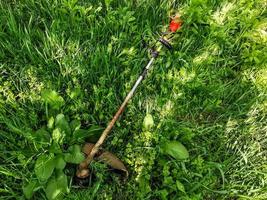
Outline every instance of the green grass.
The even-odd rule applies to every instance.
[[[57,91],[64,99],[64,103],[59,112],[71,119],[81,120],[83,129],[95,125],[105,127],[142,70],[149,58],[147,50],[142,47],[142,40],[153,41],[162,27],[163,21],[167,25],[169,12],[173,10],[182,13],[183,27],[174,42],[175,51],[171,52],[163,51],[157,60],[147,78],[139,88],[122,116],[105,143],[104,148],[113,152],[127,165],[130,175],[127,181],[123,181],[120,175],[110,172],[108,167],[100,163],[94,162],[95,179],[89,188],[81,190],[73,188],[65,199],[231,199],[267,199],[267,55],[267,41],[266,0],[219,1],[213,0],[152,1],[105,0],[100,1],[64,0],[12,0],[8,1],[0,0],[0,179],[0,199],[23,199],[22,186],[31,179],[37,155],[27,134],[47,124],[47,107],[40,94],[47,89]],[[161,153],[160,144],[167,140],[177,140],[184,144],[189,151],[190,157],[185,161],[178,161]],[[153,115],[155,125],[149,136],[142,129],[142,123],[147,112]],[[33,199],[45,199],[44,191],[40,189],[34,194]]]

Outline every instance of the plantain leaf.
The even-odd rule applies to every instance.
[[[164,154],[167,154],[178,160],[180,160],[187,159],[189,156],[189,154],[187,150],[184,145],[177,141],[170,141],[165,143],[164,143],[162,147],[160,148],[162,149]]]
[[[63,170],[65,168],[66,164],[65,160],[64,159],[63,155],[60,154],[56,156],[55,161],[55,168],[58,169]]]
[[[58,128],[54,129],[52,133],[52,138],[54,142],[55,140],[55,143],[60,144],[64,143],[63,142],[63,140],[65,136],[65,134],[61,132],[62,131]]]
[[[58,199],[56,200],[63,199],[64,195],[69,192],[67,177],[63,172],[64,171],[60,171],[58,176],[55,178],[51,178],[49,181],[45,190],[46,196],[49,200],[53,200]]]
[[[79,164],[81,162],[85,159],[85,157],[83,153],[82,154],[81,149],[79,145],[73,145],[68,148],[67,153],[64,154],[64,160],[69,163]]]
[[[68,122],[67,121],[64,115],[65,114],[59,114],[56,116],[55,123],[55,127],[59,128],[62,132],[62,133],[67,135],[68,136],[72,135],[71,134],[71,129]]]
[[[99,138],[101,134],[103,129],[98,127],[99,126],[91,126],[88,130],[80,129],[74,131],[73,135],[73,139],[78,142],[84,142],[86,139],[86,141],[96,143]]]
[[[75,119],[71,121],[70,124],[71,131],[74,132],[76,130],[80,129],[81,125],[81,122],[78,120]]]
[[[58,110],[59,109],[64,105],[64,100],[56,91],[52,90],[44,90],[41,95],[43,100],[51,106],[51,108]]]
[[[62,150],[59,144],[54,141],[53,141],[51,145],[48,150],[50,153],[56,153],[54,154],[62,153]]]
[[[35,140],[37,144],[37,147],[40,148],[44,146],[48,146],[50,143],[50,141],[51,137],[49,132],[47,132],[44,128],[40,128],[42,129],[37,130],[34,135]]]
[[[38,186],[38,182],[35,180],[34,180],[30,182],[24,187],[23,188],[23,193],[26,198],[27,199],[31,199],[32,196],[35,190]]]
[[[37,177],[40,182],[44,182],[44,181],[48,180],[48,179],[52,174],[54,170],[55,166],[54,158],[54,154],[48,154],[50,155],[44,154],[40,156],[39,156],[35,164],[34,170]]]

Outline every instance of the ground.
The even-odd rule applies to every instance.
[[[106,165],[100,162],[93,162],[91,168],[95,175],[90,186],[83,190],[70,187],[70,191],[64,193],[64,199],[237,199],[267,199],[267,62],[266,45],[267,41],[266,0],[256,0],[223,1],[215,0],[183,0],[179,1],[141,0],[134,1],[118,0],[85,1],[81,0],[12,0],[8,1],[2,0],[0,6],[0,135],[1,142],[0,147],[0,199],[24,199],[23,189],[27,183],[38,180],[34,172],[36,159],[51,150],[42,146],[37,148],[35,138],[36,130],[46,126],[50,117],[62,113],[68,121],[79,120],[83,129],[89,129],[93,125],[101,129],[105,127],[132,86],[150,57],[147,46],[152,46],[158,35],[169,22],[170,13],[179,12],[184,23],[173,40],[173,51],[162,50],[147,78],[140,86],[108,138],[103,145],[104,149],[111,151],[124,162],[129,172],[127,181],[120,173],[115,173]],[[169,141],[179,141],[184,145],[189,153],[189,158],[180,160],[163,153],[162,145]],[[143,119],[149,114],[153,115],[154,125],[149,131],[143,129]],[[33,194],[32,199],[46,199],[44,183]],[[67,184],[71,185],[71,176],[67,177]],[[44,97],[44,91],[50,91],[48,97]],[[66,165],[64,172],[69,169]],[[51,107],[50,100],[54,102]]]

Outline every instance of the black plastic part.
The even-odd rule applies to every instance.
[[[152,57],[157,58],[159,54],[159,52],[157,50],[151,49],[151,53]]]
[[[159,40],[161,43],[162,44],[168,49],[171,50],[173,49],[172,45],[166,40],[164,38],[160,38]]]
[[[73,184],[75,187],[82,188],[88,188],[90,184],[90,178],[89,176],[85,178],[79,178],[76,176],[74,176]]]

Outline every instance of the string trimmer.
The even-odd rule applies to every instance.
[[[82,179],[83,179],[87,178],[90,174],[88,167],[94,158],[95,156],[99,151],[100,147],[110,132],[115,123],[124,110],[127,104],[132,97],[138,86],[145,78],[152,64],[158,56],[163,46],[170,50],[172,49],[172,46],[170,42],[175,33],[178,29],[180,29],[182,23],[178,14],[177,16],[171,17],[171,18],[169,26],[167,31],[161,34],[154,47],[150,49],[151,54],[151,58],[147,65],[145,67],[143,71],[128,94],[116,113],[98,140],[95,144],[86,144],[84,147],[84,151],[87,155],[86,159],[81,163],[79,164],[78,169],[76,173],[77,178]]]

